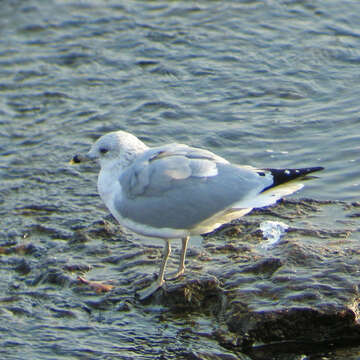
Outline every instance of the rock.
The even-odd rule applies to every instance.
[[[261,358],[261,352],[271,346],[279,353],[278,343],[286,344],[283,352],[300,351],[341,345],[341,340],[345,343],[355,343],[360,341],[359,309],[360,303],[359,277],[360,261],[360,247],[356,238],[350,235],[358,229],[354,216],[345,215],[339,227],[321,228],[321,217],[326,216],[327,211],[336,212],[340,216],[344,211],[357,214],[357,205],[353,207],[341,202],[331,203],[324,203],[313,201],[291,202],[283,201],[281,205],[266,211],[267,215],[276,216],[286,213],[286,218],[291,220],[291,225],[285,235],[271,249],[264,249],[261,244],[264,239],[259,238],[259,234],[255,229],[264,217],[259,211],[244,219],[246,226],[233,225],[237,229],[242,228],[246,233],[231,232],[231,225],[226,225],[218,232],[206,236],[205,249],[210,255],[199,272],[193,270],[197,266],[191,262],[201,261],[200,257],[188,262],[188,267],[185,277],[174,282],[168,282],[166,290],[157,293],[151,301],[160,303],[176,312],[186,312],[201,311],[208,316],[213,316],[224,333],[214,332],[213,336],[227,347],[251,354],[257,351],[256,358]],[[308,228],[303,224],[307,216],[315,217],[319,216],[320,224],[317,229]],[[247,236],[246,229],[256,237]],[[299,213],[302,219],[297,221]],[[238,235],[238,242],[233,241]],[[257,344],[263,344],[261,349]]]
[[[25,275],[31,272],[31,267],[29,263],[24,259],[21,259],[17,266],[15,267],[15,271],[16,271],[21,274]]]
[[[209,352],[207,353],[203,351],[192,351],[190,352],[182,352],[178,354],[178,359],[187,360],[250,360],[250,358],[245,355],[241,354],[237,356],[234,355],[234,354],[222,352],[222,353]]]
[[[118,319],[148,316],[156,327],[158,322],[171,334],[180,334],[180,338],[190,339],[195,346],[189,347],[180,341],[176,343],[176,349],[169,347],[164,353],[175,351],[179,359],[288,359],[316,353],[319,359],[330,350],[340,352],[340,347],[357,345],[360,341],[359,311],[360,307],[359,273],[360,265],[360,247],[358,243],[359,205],[339,202],[285,201],[263,211],[256,210],[244,218],[222,227],[216,232],[204,236],[201,246],[190,248],[187,258],[185,275],[173,281],[167,281],[165,286],[146,301],[140,302],[134,293],[155,281],[162,255],[162,245],[141,243],[135,236],[127,238],[113,219],[94,222],[93,226],[74,225],[69,236],[52,225],[29,226],[31,239],[21,240],[5,238],[0,246],[0,262],[4,269],[12,270],[9,283],[3,282],[2,312],[10,318],[19,315],[26,319],[34,313],[41,317],[37,309],[48,309],[46,316],[59,322],[63,318],[67,321],[81,321],[90,314],[117,324]],[[265,240],[259,226],[262,222],[280,219],[289,226],[276,243],[269,247],[263,247]],[[168,272],[177,269],[180,254],[174,241],[174,251],[169,261]],[[95,279],[76,281],[73,273]],[[99,283],[107,278],[114,286]],[[162,341],[169,342],[166,334]]]
[[[232,305],[227,314],[227,323],[229,330],[238,334],[246,334],[249,338],[266,343],[282,341],[315,342],[320,343],[326,341],[331,342],[340,337],[345,338],[360,337],[360,327],[356,322],[356,317],[354,312],[346,307],[324,306],[310,308],[298,307],[284,309],[271,311],[245,311],[243,306],[238,307],[236,303]]]
[[[160,294],[158,301],[169,307],[174,311],[179,311],[188,310],[186,311],[202,310],[211,308],[213,312],[219,313],[222,302],[223,293],[220,287],[219,281],[215,277],[209,276],[203,276],[199,278],[187,278],[187,280],[172,284],[168,284],[165,288],[158,292]]]
[[[78,272],[82,273],[90,271],[92,269],[91,265],[87,264],[67,264],[62,268],[66,271],[71,272]]]

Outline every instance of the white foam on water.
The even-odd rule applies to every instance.
[[[287,224],[277,221],[272,221],[268,220],[261,223],[260,224],[260,228],[263,233],[263,237],[267,240],[265,242],[261,244],[261,248],[266,249],[267,249],[276,245],[275,244],[279,241],[281,237],[286,231],[289,227]]]

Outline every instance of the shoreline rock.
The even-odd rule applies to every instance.
[[[204,264],[200,272],[191,270],[193,259],[189,260],[186,276],[173,283],[169,283],[161,295],[155,295],[152,301],[163,305],[175,312],[201,312],[213,318],[222,330],[222,336],[215,332],[213,336],[223,343],[225,347],[248,354],[257,359],[267,358],[260,355],[264,351],[303,353],[309,353],[320,350],[341,347],[345,344],[351,346],[360,344],[360,335],[359,312],[360,296],[358,276],[360,269],[359,245],[349,236],[354,232],[358,231],[356,227],[339,230],[335,229],[309,229],[297,227],[296,221],[286,235],[274,248],[267,252],[260,252],[258,244],[261,236],[257,232],[253,222],[248,219],[244,219],[239,221],[242,231],[236,231],[236,224],[226,225],[217,232],[206,236],[209,242],[203,246],[211,254],[209,264]],[[304,201],[297,203],[284,201],[282,205],[270,209],[273,217],[285,210],[293,220],[289,207],[295,205],[297,213],[302,212],[300,223],[308,216],[321,215],[323,206],[339,207],[343,210],[356,210],[356,206],[350,206],[334,202],[321,203]],[[250,243],[244,243],[248,235],[243,233],[245,227],[254,236]],[[230,234],[225,244],[216,244]],[[344,218],[355,219],[351,214],[346,214]],[[256,213],[250,218],[258,217]]]

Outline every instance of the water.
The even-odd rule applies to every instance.
[[[179,347],[190,354],[196,350],[212,349],[213,353],[226,351],[217,342],[199,334],[212,331],[214,324],[197,325],[192,335],[175,341],[174,337],[193,324],[193,319],[173,319],[162,323],[158,310],[132,304],[129,311],[87,310],[87,294],[77,293],[69,275],[62,287],[44,278],[46,271],[62,269],[62,264],[72,263],[91,264],[93,278],[124,276],[116,268],[102,262],[103,258],[119,251],[134,253],[139,249],[124,240],[125,245],[117,245],[121,230],[112,235],[113,240],[91,239],[84,248],[68,245],[67,241],[74,240],[77,229],[92,226],[108,214],[96,193],[96,168],[75,169],[66,164],[74,154],[86,150],[97,137],[109,131],[123,129],[136,134],[150,146],[168,142],[182,142],[207,148],[234,162],[264,167],[324,166],[327,170],[295,196],[327,200],[357,201],[360,185],[359,149],[360,129],[360,49],[360,3],[356,1],[198,1],[64,1],[2,1],[0,17],[0,187],[1,243],[9,246],[13,243],[32,243],[36,251],[25,256],[19,251],[1,258],[2,332],[1,356],[5,359],[36,359],[71,358],[84,359],[177,357]],[[16,269],[24,257],[30,268],[28,275]],[[125,232],[125,239],[137,238]]]

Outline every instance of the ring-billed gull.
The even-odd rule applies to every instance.
[[[324,169],[320,167],[294,169],[259,169],[249,166],[233,165],[223,158],[209,151],[175,143],[153,148],[150,148],[132,134],[122,131],[117,131],[106,134],[97,140],[86,155],[75,155],[71,163],[78,163],[88,160],[97,160],[101,167],[98,178],[98,191],[107,207],[120,224],[136,233],[165,240],[164,254],[157,281],[148,288],[140,291],[140,298],[144,299],[163,286],[166,265],[171,251],[170,240],[176,238],[182,238],[181,258],[178,269],[172,278],[176,278],[184,273],[187,244],[190,236],[202,234],[212,231],[221,225],[244,215],[253,209],[273,204],[282,197],[303,188],[301,181],[307,174]]]

